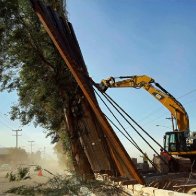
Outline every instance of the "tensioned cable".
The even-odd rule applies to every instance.
[[[118,105],[116,106],[121,107],[113,100],[114,103],[112,103],[112,102],[106,95],[106,93],[102,93],[103,95],[108,101],[119,113],[124,119],[135,131],[148,145],[155,153],[156,155],[157,153],[157,157],[158,155],[161,159],[162,160],[166,163],[166,162],[159,154],[152,146],[139,132],[127,119],[115,105]],[[164,149],[163,147],[162,149]],[[134,123],[134,120],[133,121]]]
[[[123,129],[126,133],[128,136],[132,141],[131,143],[137,148],[139,148],[139,147],[134,140],[126,130],[122,124],[121,122],[120,124],[120,122],[111,110],[107,105],[105,102],[97,92],[95,89],[94,90],[96,94],[100,99],[109,111],[115,119]],[[111,121],[106,115],[105,114],[106,118],[107,118]],[[123,134],[124,136],[124,133]]]
[[[141,127],[128,113],[114,101],[110,96],[105,93],[103,93],[104,97],[112,104],[114,103],[115,104],[114,106],[115,108],[118,107],[117,110],[118,112],[119,110],[120,109],[131,121],[132,119],[132,123],[133,121],[145,134],[157,144],[160,148],[165,149],[151,136],[150,135],[147,131],[143,130],[145,129]]]
[[[136,149],[138,149],[139,152],[143,154],[152,165],[156,170],[158,170],[153,162],[154,161],[152,161],[148,158],[149,157],[145,155],[145,154],[137,144],[135,146],[134,143],[120,130],[118,126],[114,124],[114,123],[110,118],[105,115],[105,116],[112,125],[126,138]]]
[[[140,125],[125,112],[110,96],[110,98],[109,100],[109,95],[105,94],[107,93],[102,93],[104,96],[110,103],[119,113],[124,119],[135,131],[148,145],[157,155],[165,164],[168,164],[160,155],[152,146],[139,132],[125,117],[120,111],[121,109],[137,126],[145,133],[160,147],[166,151],[164,152],[167,152],[169,156],[171,156],[171,158],[173,158],[160,144],[149,135]],[[117,108],[118,106],[120,109],[120,110]],[[113,102],[115,103],[112,103]]]
[[[114,127],[118,129],[118,130],[132,145],[137,148],[139,152],[141,152],[145,157],[145,153],[142,150],[137,144],[133,138],[131,136],[126,130],[124,126],[120,122],[108,106],[102,98],[94,88],[94,91],[96,94],[100,99],[112,115],[119,124],[123,129],[128,136],[128,137],[121,131],[117,125],[115,125],[115,124],[110,118],[105,115],[105,116],[111,123]],[[146,157],[151,164],[152,164],[155,169],[157,169],[153,162],[148,158],[148,156]]]

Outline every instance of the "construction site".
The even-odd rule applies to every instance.
[[[130,69],[124,69],[120,72],[120,76],[113,75],[105,68],[102,79],[97,81],[96,73],[91,73],[91,65],[86,66],[80,44],[80,38],[69,20],[67,2],[59,3],[51,1],[31,0],[26,4],[22,1],[15,7],[10,4],[10,14],[1,14],[14,20],[18,17],[18,23],[9,28],[14,32],[17,28],[21,29],[26,28],[25,37],[20,36],[20,31],[14,33],[12,38],[21,39],[33,48],[18,52],[18,56],[24,59],[20,61],[13,58],[15,53],[6,49],[2,52],[0,60],[8,59],[6,63],[11,63],[19,76],[17,83],[14,77],[4,83],[4,90],[11,90],[16,87],[19,97],[20,107],[14,109],[12,113],[12,119],[20,119],[25,124],[33,120],[49,131],[53,143],[61,142],[61,146],[65,152],[62,156],[71,157],[71,167],[78,178],[85,183],[92,182],[108,183],[117,191],[103,193],[98,191],[74,193],[56,193],[56,195],[128,195],[167,196],[196,195],[196,132],[189,127],[193,124],[185,107],[171,92],[175,92],[172,87],[161,83],[165,76],[163,72],[158,79],[153,72],[148,75],[142,70],[129,73]],[[128,112],[143,116],[137,110],[138,106],[144,111],[147,98],[154,100],[169,116],[169,124],[158,124],[153,128],[146,127]],[[131,93],[127,94],[123,102],[127,102],[127,108],[123,107],[123,103],[116,101],[115,97],[120,97],[125,89],[134,89],[142,103],[137,106],[131,98]],[[6,150],[0,153],[0,163],[4,164],[11,161]],[[53,175],[50,171],[38,168],[38,176],[43,176],[42,172]],[[166,76],[165,81],[175,79],[171,65],[171,76]],[[165,127],[161,133],[151,132],[151,128],[159,130],[160,126]],[[6,40],[9,34],[2,28],[2,36]],[[7,67],[2,64],[2,74],[8,74]],[[33,56],[32,65],[38,62],[39,66],[31,66],[29,55]],[[21,14],[18,10],[20,6],[28,10]],[[27,11],[31,12],[30,18],[24,17]],[[29,195],[25,192],[12,192],[21,195]],[[50,195],[49,191],[40,195]],[[42,34],[42,38],[38,38],[37,34]],[[2,5],[6,5],[6,1],[2,1]],[[2,13],[6,13],[5,9],[1,9]],[[95,54],[97,49],[91,48]],[[194,89],[186,94],[194,93]],[[31,195],[39,195],[37,191]],[[7,42],[1,41],[1,46]],[[69,163],[65,160],[64,165]],[[31,163],[27,160],[25,164]],[[21,50],[16,47],[16,51]],[[105,67],[100,66],[100,70]],[[95,36],[99,37],[99,33]],[[31,168],[35,166],[31,164]]]

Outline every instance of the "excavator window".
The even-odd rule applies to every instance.
[[[174,134],[170,134],[169,147],[169,151],[174,152],[176,151],[176,146],[177,142],[176,139],[176,135]]]
[[[165,145],[164,146],[165,149],[170,152],[185,151],[187,151],[186,143],[186,139],[183,132],[167,132],[164,138],[165,141],[164,142]]]
[[[165,143],[164,141],[165,145],[164,147],[167,151],[171,152],[173,152],[177,151],[177,143],[176,138],[177,140],[176,135],[174,132],[167,132],[164,138],[165,138]]]
[[[164,147],[166,151],[169,151],[169,135],[167,133],[164,137]]]

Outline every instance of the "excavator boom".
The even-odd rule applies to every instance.
[[[150,77],[145,75],[140,75],[142,76],[127,76],[119,77],[120,81],[116,81],[116,78],[112,77],[109,78],[105,80],[102,80],[100,84],[99,83],[100,90],[105,92],[107,88],[111,88],[120,87],[120,88],[127,87],[138,88],[142,88],[144,89],[160,102],[170,111],[172,116],[176,121],[176,129],[181,132],[185,131],[189,131],[189,119],[187,113],[185,109],[179,101],[178,101],[168,92],[159,84],[154,81],[155,80]]]

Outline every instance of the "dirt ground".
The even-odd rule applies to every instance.
[[[13,194],[8,193],[6,194],[5,192],[13,188],[24,186],[33,187],[37,185],[42,184],[47,182],[55,176],[53,175],[65,174],[65,169],[60,167],[56,161],[46,161],[41,164],[42,170],[42,175],[40,176],[38,175],[38,171],[35,171],[35,167],[37,166],[27,165],[20,165],[12,166],[12,168],[10,168],[2,169],[0,166],[0,195],[15,195]],[[30,179],[22,180],[18,181],[14,181],[10,182],[8,178],[5,177],[7,173],[14,172],[12,173],[17,173],[17,168],[19,168],[20,167],[28,167],[30,168],[29,173]],[[45,168],[46,170],[46,171],[44,170]],[[51,173],[51,174],[49,173],[50,171]]]
[[[60,170],[57,171],[51,168],[46,171],[43,168],[41,177],[39,171],[35,171],[33,167],[30,170],[30,179],[15,181],[10,182],[8,178],[5,177],[7,173],[11,171],[12,170],[8,170],[6,171],[0,170],[0,195],[7,196],[13,196],[17,194],[7,193],[6,192],[11,189],[16,188],[23,186],[32,187],[37,187],[38,185],[47,183],[50,180],[54,178],[54,175],[63,174],[65,174],[62,176],[66,176],[64,171],[62,169],[60,173]],[[196,174],[193,173],[189,183],[187,183],[187,174],[185,178],[185,176],[180,176],[186,174],[179,174],[179,177],[177,174],[173,175],[171,174],[169,178],[171,182],[169,183],[167,182],[168,178],[168,175],[162,176],[155,176],[151,177],[155,180],[149,179],[151,181],[150,186],[153,186],[157,188],[163,188],[164,185],[165,189],[169,190],[173,190],[173,185],[179,184],[191,184],[195,185],[196,183],[195,179],[196,175]],[[185,192],[186,193],[190,187],[185,187],[177,186],[175,191]],[[101,195],[116,195],[114,194],[109,194],[112,192],[118,192],[118,190],[114,189],[109,190],[110,192]],[[163,187],[158,187],[158,183],[160,177],[162,182],[163,182]],[[64,180],[66,186],[68,185]],[[74,186],[78,184],[73,183]],[[177,179],[175,178],[178,178],[178,182],[176,181]],[[94,194],[96,195],[100,195],[101,194]],[[169,186],[167,188],[166,184],[167,185]],[[46,194],[41,194],[44,195],[48,195]],[[86,188],[85,186],[82,188]],[[183,189],[186,188],[187,190]],[[13,168],[12,171],[14,171]],[[123,195],[125,194],[120,194]]]
[[[77,178],[64,171],[65,172],[61,173],[50,170],[42,170],[42,174],[43,175],[39,176],[39,171],[34,172],[34,169],[30,169],[30,175],[31,179],[22,180],[18,181],[14,181],[10,182],[8,178],[5,178],[7,171],[0,171],[0,195],[6,196],[19,195],[53,195],[57,196],[62,195],[97,195],[101,196],[126,195],[122,189],[107,183],[98,181],[87,182],[78,180]],[[6,192],[9,191],[9,193]]]
[[[31,179],[29,179],[18,181],[9,182],[9,179],[5,177],[8,171],[0,171],[0,195],[15,195],[13,194],[6,194],[5,192],[12,188],[19,187],[23,185],[28,186],[35,186],[41,183],[46,183],[51,177],[52,176],[45,172],[43,172],[43,176],[38,176],[38,172],[35,172],[31,174]]]

